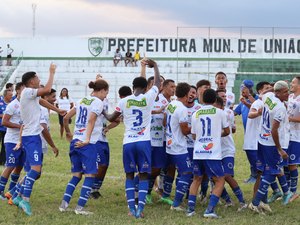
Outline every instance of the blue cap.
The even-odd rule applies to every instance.
[[[244,80],[243,82],[244,86],[248,88],[248,89],[252,89],[254,85],[254,82],[251,80]]]

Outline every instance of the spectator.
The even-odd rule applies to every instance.
[[[9,46],[11,45],[7,44],[7,66],[12,66],[12,53],[15,51]]]
[[[116,65],[122,60],[122,56],[119,49],[116,49],[116,51],[113,59],[114,65],[114,66],[118,66]]]
[[[56,106],[60,109],[62,109],[68,111],[72,108],[73,108],[74,104],[73,99],[69,97],[68,93],[68,89],[66,88],[62,88],[59,98],[57,99]],[[59,115],[60,132],[60,136],[62,139],[64,131],[63,120],[63,115],[62,117],[59,113],[58,115]],[[69,125],[71,122],[71,118],[69,121]]]
[[[132,54],[129,49],[128,50],[125,55],[125,61],[124,59],[125,65],[126,66],[129,64],[127,63],[131,63],[132,67],[133,65],[133,61]]]
[[[136,67],[137,65],[137,61],[141,60],[140,59],[140,54],[137,49],[134,56],[134,62]]]
[[[5,150],[4,139],[6,132],[6,127],[4,126],[2,126],[2,118],[7,105],[9,104],[12,98],[13,94],[11,90],[7,89],[3,91],[3,97],[0,101],[0,133],[1,147],[0,160],[0,164],[3,166],[6,160],[6,154]]]

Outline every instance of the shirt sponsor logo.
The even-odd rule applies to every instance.
[[[83,98],[80,102],[80,104],[88,105],[92,105],[90,104],[96,99],[91,99]]]
[[[204,144],[202,147],[207,151],[208,151],[213,147],[213,143],[210,143],[206,145]]]
[[[168,111],[172,114],[173,114],[177,107],[178,106],[172,106],[170,103],[167,108]]]
[[[142,107],[146,107],[147,105],[146,98],[144,98],[140,101],[139,101],[131,99],[127,100],[126,108],[130,108],[132,106]]]
[[[212,108],[210,109],[201,109],[196,112],[196,118],[199,118],[200,115],[205,115],[216,114],[216,108]]]
[[[275,102],[273,103],[271,99],[270,99],[268,96],[265,102],[265,103],[269,108],[271,110],[275,109],[273,108],[278,104]]]

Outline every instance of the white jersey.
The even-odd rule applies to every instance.
[[[246,126],[246,130],[244,136],[244,142],[243,149],[246,150],[257,150],[258,148],[258,141],[260,129],[260,126],[261,116],[258,116],[258,117],[251,119],[253,118],[248,118]],[[257,111],[265,106],[262,100],[260,99],[256,99],[258,100],[254,101],[250,108],[250,110],[251,112],[251,109],[255,109]]]
[[[20,103],[18,99],[17,98],[12,101],[12,102],[8,104],[4,113],[11,116],[9,121],[12,123],[17,124],[22,124],[20,113]],[[20,129],[16,128],[7,128],[6,134],[4,138],[4,143],[12,143],[17,144],[19,140],[20,134]]]
[[[201,109],[194,113],[192,117],[192,122],[191,133],[196,135],[194,147],[193,158],[195,160],[201,159],[202,160],[206,159],[207,160],[222,160],[221,139],[222,129],[228,127],[229,125],[227,121],[226,116],[223,110],[217,108],[211,105],[203,105]]]
[[[291,117],[299,117],[300,115],[300,95],[296,96],[296,98],[294,94],[292,94],[289,96],[288,105],[288,116]],[[290,122],[290,141],[300,142],[300,123],[298,122]]]
[[[192,114],[196,111],[200,109],[201,107],[201,105],[199,103],[195,103],[191,108],[187,107],[188,113],[188,124],[190,128],[191,126]],[[192,134],[188,134],[186,137],[187,144],[187,148],[194,148],[194,141],[192,137]]]
[[[74,103],[73,99],[69,97],[70,98],[65,97],[61,98],[59,97],[56,102],[58,106],[58,108],[64,110],[69,111],[70,109],[71,103]]]
[[[280,122],[280,125],[278,131],[279,137],[279,141],[282,148],[286,149],[288,148],[289,140],[289,125],[286,107],[285,107],[284,103],[279,100],[274,94],[275,93],[266,93],[262,98],[264,105],[261,122],[260,128],[259,139],[259,143],[266,146],[275,146],[271,133],[272,128],[273,120]]]
[[[151,117],[151,128],[150,132],[151,138],[151,146],[158,147],[162,147],[165,140],[165,128],[163,124],[164,116],[164,112],[163,112],[159,114],[152,114]],[[152,111],[153,110],[159,110],[162,108],[167,106],[169,102],[168,101],[164,96],[163,94],[159,94],[157,98],[154,103]]]
[[[42,106],[40,107],[41,109],[40,124],[46,124],[47,126],[48,131],[50,132],[50,123],[49,110],[46,108]],[[43,152],[44,154],[47,153],[47,142],[44,137],[42,133],[41,133],[42,147]]]
[[[235,95],[234,93],[230,91],[226,91],[226,100],[227,98],[225,108],[228,108],[233,107],[233,106],[235,102]]]
[[[73,139],[78,139],[81,141],[85,141],[86,139],[86,131],[88,123],[89,118],[91,113],[96,113],[97,117],[102,113],[103,109],[103,103],[99,98],[92,96],[88,96],[78,101],[76,105],[76,117],[74,129],[74,134]],[[91,144],[95,144],[98,140],[101,132],[103,131],[97,128],[100,126],[99,122],[100,122],[97,118],[91,135],[90,142]]]
[[[166,151],[168,154],[175,155],[183,154],[188,153],[187,148],[186,136],[182,133],[180,126],[181,123],[188,123],[188,112],[186,106],[183,105],[183,103],[177,100],[175,100],[170,103],[169,104],[166,111],[167,116],[166,137]]]
[[[221,144],[222,154],[222,158],[229,157],[234,157],[235,155],[235,145],[232,133],[232,129],[235,129],[236,127],[235,122],[234,113],[231,109],[225,108],[224,111],[228,125],[229,125],[230,133],[228,136],[222,137],[221,138]]]
[[[107,120],[101,112],[101,115],[97,117],[97,121],[98,120],[96,123],[100,125],[95,129],[99,129],[101,132],[99,137],[98,140],[102,142],[108,142],[108,141],[105,134],[104,135],[104,130],[107,126]],[[108,112],[108,106],[109,104],[107,99],[106,97],[103,101],[103,110],[107,112]]]
[[[125,131],[124,135],[123,144],[131,143],[139,141],[150,141],[151,111],[152,111],[154,102],[158,94],[158,87],[154,86],[144,94],[141,94],[137,96],[133,95],[128,96],[125,98],[121,99],[117,107],[116,106],[116,111],[123,114],[123,120],[125,127]]]
[[[40,97],[37,96],[38,89],[28,88],[24,88],[24,89],[21,94],[20,103],[20,107],[21,117],[24,127],[23,126],[22,136],[25,136],[40,135],[40,134],[42,130],[39,119],[40,117],[40,105],[39,103]]]

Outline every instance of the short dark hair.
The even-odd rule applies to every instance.
[[[154,76],[150,76],[147,80],[147,85],[151,85],[149,84],[154,80]]]
[[[211,89],[208,89],[204,91],[203,96],[203,101],[204,103],[213,104],[216,100],[217,95],[215,90]]]
[[[166,79],[165,81],[164,79],[163,86],[164,87],[166,86],[170,83],[175,83],[175,81],[171,79]]]
[[[146,79],[143,77],[136,77],[133,81],[132,83],[133,87],[133,89],[138,88],[143,88],[141,89],[147,88],[147,84],[148,84]]]
[[[192,85],[190,85],[190,88],[194,88],[193,89],[197,90],[196,86]]]
[[[43,97],[45,96],[49,96],[54,93],[56,93],[56,90],[52,88],[51,87],[51,91],[50,92],[45,94]]]
[[[218,104],[222,109],[224,105],[223,99],[221,97],[217,96],[216,95],[216,99],[215,103]]]
[[[264,85],[270,85],[270,83],[266,81],[264,81],[257,83],[256,88],[256,90],[257,92],[263,89]]]
[[[12,83],[7,83],[5,86],[6,89],[8,89],[12,87],[13,87],[14,84]]]
[[[21,82],[19,82],[16,84],[16,88],[14,89],[19,90],[20,90],[22,86],[23,86],[25,85]]]
[[[218,89],[215,91],[218,96],[218,93],[222,92],[226,93],[226,90],[224,89]]]
[[[123,86],[119,88],[118,92],[119,96],[124,97],[128,97],[126,96],[132,95],[132,91],[130,87],[128,86]]]
[[[299,84],[300,84],[300,76],[295,76],[297,77],[293,77],[297,79]]]
[[[27,72],[23,74],[22,79],[22,83],[26,86],[28,86],[29,81],[33,78],[36,77],[36,72],[30,71],[31,72]]]
[[[98,79],[95,81],[90,81],[88,85],[89,87],[95,91],[99,91],[103,89],[106,90],[108,90],[109,86],[107,82],[103,79]]]
[[[211,86],[211,84],[209,80],[201,79],[203,80],[199,80],[196,85],[197,89],[205,85],[210,86]]]
[[[215,77],[217,77],[217,75],[224,75],[227,79],[227,76],[224,72],[220,71],[216,73]]]
[[[190,85],[188,83],[182,82],[180,83],[178,83],[176,87],[175,95],[179,98],[181,98],[187,95],[188,95],[188,94],[190,90]]]

